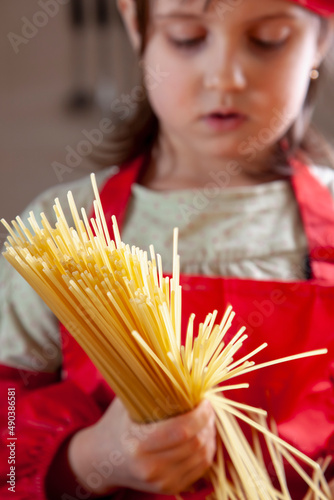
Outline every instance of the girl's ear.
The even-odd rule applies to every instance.
[[[133,47],[137,53],[139,51],[141,43],[141,37],[138,29],[137,14],[135,2],[134,0],[117,0],[118,9],[122,17],[129,37]]]
[[[326,25],[321,27],[320,34],[319,33],[317,52],[316,59],[314,65],[315,68],[321,64],[329,50],[334,41],[334,15],[333,15],[326,21]]]

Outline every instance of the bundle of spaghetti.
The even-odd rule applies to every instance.
[[[31,231],[18,216],[11,225],[2,220],[9,233],[4,256],[35,290],[82,347],[102,374],[115,393],[124,403],[133,421],[145,423],[170,417],[191,410],[205,398],[211,402],[216,414],[216,424],[219,438],[217,457],[210,473],[216,499],[291,500],[285,476],[283,461],[287,461],[309,486],[311,495],[323,500],[330,499],[328,487],[320,466],[279,437],[267,424],[265,411],[229,399],[226,395],[230,390],[247,388],[248,384],[230,383],[233,378],[274,364],[326,353],[326,348],[256,365],[251,359],[268,345],[264,344],[240,359],[234,359],[248,337],[243,326],[229,343],[225,340],[235,314],[229,305],[220,323],[216,323],[217,311],[208,314],[195,336],[194,327],[195,314],[190,315],[184,345],[181,341],[181,309],[180,260],[177,247],[178,230],[174,229],[173,272],[171,280],[163,275],[161,255],[155,255],[154,246],[150,245],[150,260],[147,253],[136,247],[131,247],[122,242],[115,217],[113,221],[114,241],[110,236],[100,200],[94,174],[91,178],[95,196],[95,218],[88,219],[85,209],[81,209],[81,219],[71,192],[67,195],[75,227],[69,227],[58,198],[53,206],[57,221],[53,228],[43,212],[40,227],[32,211],[28,219]],[[265,467],[258,435],[264,436],[279,487],[275,486]],[[253,428],[253,444],[247,440],[240,427],[239,420]],[[312,468],[313,478],[301,467],[300,461]]]

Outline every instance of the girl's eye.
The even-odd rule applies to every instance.
[[[198,37],[183,39],[170,38],[170,42],[176,47],[182,49],[190,49],[195,48],[199,46],[204,42],[205,38],[206,37],[200,36],[202,37]]]
[[[265,50],[272,50],[277,49],[281,47],[285,44],[286,40],[287,39],[276,41],[269,41],[253,38],[251,38],[251,42],[256,45],[256,46]]]

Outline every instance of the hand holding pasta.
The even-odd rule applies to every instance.
[[[133,424],[122,402],[117,397],[97,424],[80,432],[72,438],[69,449],[69,458],[72,469],[85,488],[100,494],[106,494],[114,487],[125,487],[142,491],[166,494],[176,494],[184,491],[207,472],[213,461],[216,447],[215,417],[211,405],[204,401],[195,409],[188,413],[163,421],[150,424]],[[96,472],[91,463],[100,464],[109,464],[109,468],[101,478],[102,482],[95,490],[85,481],[91,472]]]
[[[180,476],[174,465],[177,455],[184,458],[183,478],[176,488],[181,491],[203,474],[211,461],[214,450],[212,446],[213,433],[210,414],[205,422],[198,416],[207,411],[201,402],[208,399],[215,413],[215,424],[218,436],[216,458],[209,472],[214,491],[212,498],[228,500],[238,498],[280,500],[290,500],[282,459],[289,463],[310,487],[310,498],[329,499],[331,495],[320,466],[284,441],[267,424],[265,411],[229,399],[226,395],[230,389],[248,388],[248,384],[231,384],[232,378],[270,365],[327,352],[323,349],[257,365],[249,360],[266,347],[265,343],[239,360],[235,357],[247,338],[244,327],[227,343],[225,337],[234,316],[232,307],[228,307],[220,323],[216,325],[217,311],[210,313],[194,336],[194,314],[189,319],[185,342],[181,343],[181,288],[179,280],[179,257],[177,251],[177,229],[174,233],[173,279],[163,276],[161,259],[150,246],[151,261],[143,250],[125,245],[121,240],[115,217],[113,223],[115,241],[111,240],[93,174],[92,181],[96,199],[94,203],[96,217],[89,221],[83,209],[81,220],[70,192],[68,198],[76,229],[69,227],[58,200],[54,207],[57,218],[56,228],[52,228],[43,213],[41,229],[32,212],[29,220],[34,236],[18,217],[12,227],[2,221],[10,233],[4,256],[34,288],[87,353],[125,406],[132,421],[142,424],[170,418],[151,432],[159,434],[159,429],[176,428],[182,420],[191,428],[203,431],[208,437],[208,444],[201,447],[194,432],[175,442],[174,450],[163,450],[167,440],[149,437],[131,452],[118,442],[118,447],[129,459],[126,466],[119,467],[117,483],[153,491],[171,492]],[[129,428],[130,422],[117,399],[97,425],[78,434],[71,443],[70,456],[79,476],[86,469],[79,459],[84,437],[91,443],[91,434],[98,433],[100,443],[104,434],[112,433],[114,442]],[[275,484],[264,466],[260,443],[260,435],[267,448],[275,474]],[[152,458],[159,456],[168,466],[169,474],[163,479],[157,470],[151,470]],[[248,443],[238,423],[239,419],[253,428],[253,443]],[[118,431],[106,425],[114,412],[123,417]],[[313,479],[301,468],[300,461],[309,465],[314,472]],[[154,442],[161,443],[161,448],[154,449]]]

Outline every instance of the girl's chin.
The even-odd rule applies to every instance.
[[[264,163],[266,158],[270,159],[272,154],[275,149],[275,143],[271,144],[266,144],[266,146],[261,145],[257,147],[253,146],[242,137],[241,139],[229,140],[222,138],[213,139],[204,141],[194,139],[193,144],[193,152],[198,156],[215,159],[229,159],[237,161],[243,164],[248,163],[253,164]]]
[[[241,161],[245,162],[245,156],[239,153],[238,148],[222,148],[220,144],[215,147],[212,147],[212,144],[211,147],[204,147],[200,150],[196,148],[197,150],[196,154],[203,156],[210,157],[213,159],[228,159],[237,161]]]

